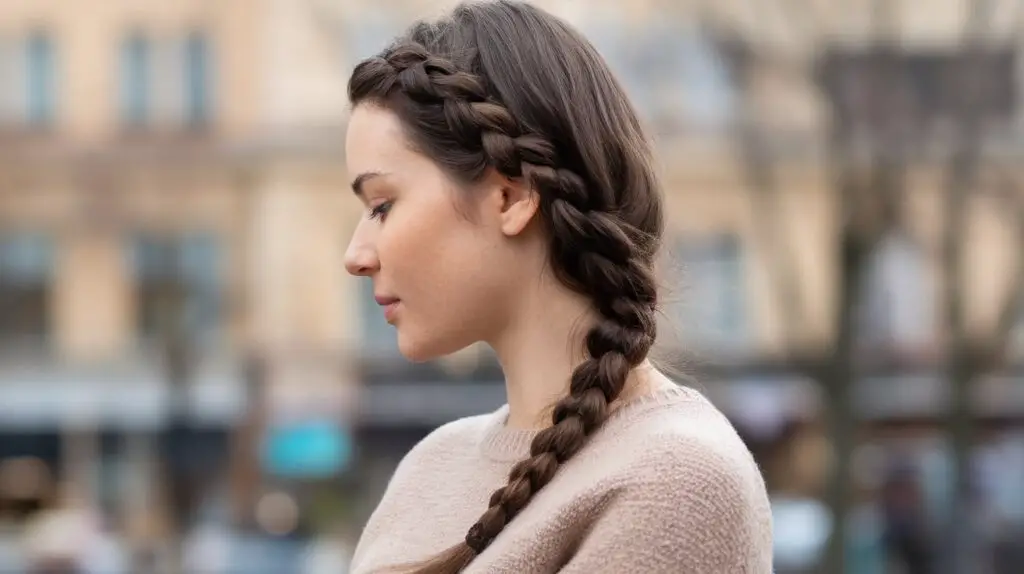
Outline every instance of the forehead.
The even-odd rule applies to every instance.
[[[350,172],[354,175],[365,172],[377,172],[392,171],[405,164],[425,160],[412,151],[396,115],[380,106],[369,104],[361,104],[352,111],[346,135],[346,160]]]

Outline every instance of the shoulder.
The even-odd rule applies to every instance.
[[[701,396],[652,409],[630,421],[620,421],[609,430],[615,435],[599,458],[604,461],[615,460],[610,483],[614,484],[591,532],[575,559],[572,574],[605,570],[609,547],[622,555],[621,571],[643,559],[647,572],[697,571],[718,574],[761,574],[772,571],[772,517],[764,481],[755,460],[728,420]],[[631,548],[645,549],[631,553]]]
[[[752,472],[759,478],[760,473],[751,453],[728,418],[700,393],[692,389],[683,389],[686,398],[651,412],[635,429],[640,452],[649,458],[657,466],[668,465],[682,472],[729,471],[745,474]]]
[[[622,422],[613,430],[617,436],[615,447],[624,451],[616,470],[625,495],[635,498],[661,498],[678,508],[702,508],[716,516],[768,524],[770,520],[769,504],[763,476],[751,453],[727,418],[696,390],[686,389],[681,399],[648,411],[632,420]]]
[[[687,501],[713,509],[738,512],[753,519],[760,511],[768,511],[768,502],[766,488],[759,467],[741,441],[699,433],[669,433],[650,436],[639,448],[635,475],[626,484],[637,491],[637,495],[663,496],[677,502]]]

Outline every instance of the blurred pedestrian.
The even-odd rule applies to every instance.
[[[351,572],[367,574],[403,564],[416,573],[495,572],[763,574],[772,571],[771,514],[763,480],[749,451],[726,418],[696,390],[678,386],[646,360],[656,335],[658,292],[653,270],[663,227],[663,200],[651,157],[651,147],[624,92],[595,48],[566,23],[535,7],[510,0],[463,4],[439,21],[419,22],[379,54],[357,65],[348,85],[353,111],[347,134],[347,161],[356,194],[367,207],[345,255],[349,272],[373,280],[376,300],[397,332],[399,350],[414,362],[434,359],[482,341],[494,348],[506,376],[507,404],[496,412],[449,423],[423,440],[403,459],[357,544]]]
[[[930,536],[923,491],[919,474],[916,467],[902,459],[890,469],[882,487],[881,499],[885,524],[884,531],[884,542],[890,561],[896,563],[901,570],[907,574],[931,574],[935,572],[933,540]]]

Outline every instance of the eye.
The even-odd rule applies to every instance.
[[[390,210],[392,206],[392,202],[387,201],[379,204],[371,208],[369,215],[371,219],[375,219],[381,221],[383,221],[385,217]]]

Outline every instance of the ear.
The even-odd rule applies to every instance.
[[[497,190],[501,195],[499,218],[501,231],[507,236],[516,236],[522,233],[534,218],[539,209],[539,196],[532,187],[522,179],[513,180],[509,178],[502,177]]]

